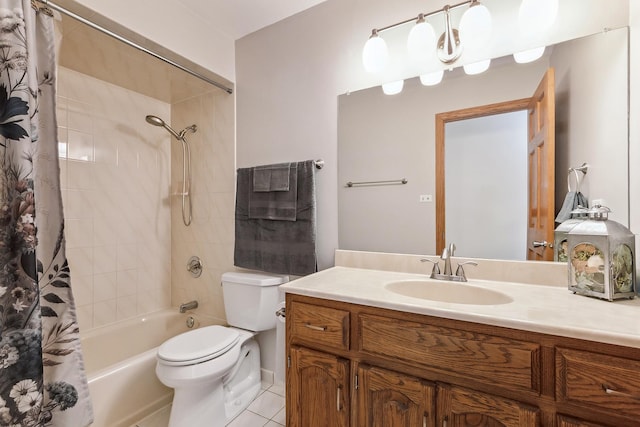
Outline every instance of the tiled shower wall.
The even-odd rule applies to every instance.
[[[58,78],[57,114],[59,129],[61,177],[66,227],[67,249],[80,326],[83,331],[129,317],[147,313],[196,299],[200,305],[199,312],[221,319],[225,318],[220,282],[222,273],[233,269],[233,225],[235,192],[234,97],[214,88],[183,100],[167,103],[60,66]],[[178,131],[195,123],[198,132],[186,135],[191,148],[193,221],[188,228],[182,222],[180,190],[182,183],[182,146],[163,129],[146,124],[146,114],[158,115]],[[195,279],[186,270],[186,262],[193,255],[201,257],[204,265],[203,275]]]
[[[60,66],[58,75],[57,110],[62,189],[66,228],[67,250],[80,327],[83,331],[125,318],[171,306],[171,212],[169,204],[171,141],[168,133],[145,122],[145,115],[152,114],[168,119],[171,114],[171,105],[65,68]]]
[[[192,184],[193,220],[188,228],[182,223],[181,202],[180,197],[172,196],[172,262],[171,266],[172,284],[172,301],[174,306],[195,299],[200,305],[198,311],[221,319],[225,318],[220,280],[223,272],[233,270],[235,180],[234,110],[234,97],[216,89],[172,104],[171,121],[176,131],[196,123],[198,129],[197,133],[186,135],[191,148],[192,164]],[[182,180],[182,154],[181,145],[174,141],[171,150],[173,194],[180,191]],[[204,265],[203,274],[198,278],[194,278],[186,271],[186,263],[192,255],[200,257]]]

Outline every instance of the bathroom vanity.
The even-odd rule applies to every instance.
[[[289,283],[280,288],[286,292],[287,336],[287,426],[292,427],[337,426],[543,426],[640,426],[640,300],[611,303],[571,294],[565,287],[477,280],[439,295],[420,294],[420,286],[441,285],[422,274],[338,266]],[[456,290],[475,292],[480,288],[478,304],[454,302]]]

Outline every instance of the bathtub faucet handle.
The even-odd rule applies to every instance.
[[[198,306],[198,302],[195,300],[189,302],[181,304],[179,308],[180,313],[184,313],[188,310],[192,310],[197,308]]]

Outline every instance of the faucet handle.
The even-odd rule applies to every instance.
[[[461,278],[461,281],[467,281],[467,280],[463,267],[465,265],[469,265],[478,266],[477,262],[471,261],[465,261],[467,262],[462,262],[458,264],[457,268],[456,273],[455,275],[460,278]]]
[[[436,274],[440,274],[440,270],[438,262],[427,258],[423,258],[419,261],[423,263],[425,262],[429,262],[433,264],[432,274],[431,272],[432,279]]]

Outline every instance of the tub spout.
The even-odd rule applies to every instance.
[[[179,308],[180,313],[184,313],[188,310],[196,309],[198,306],[198,302],[195,300],[189,302],[181,304]]]

